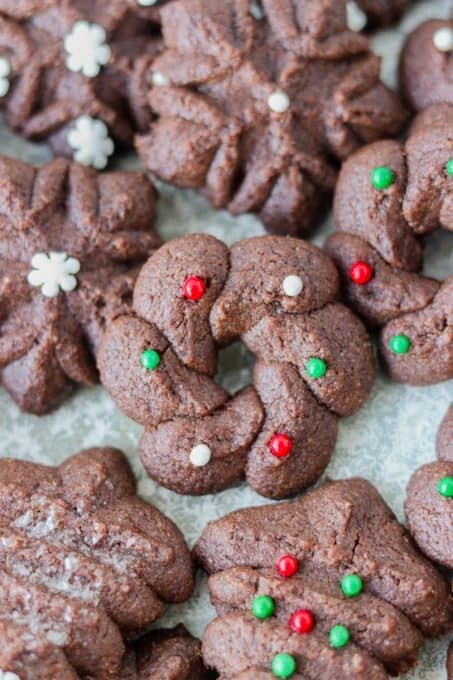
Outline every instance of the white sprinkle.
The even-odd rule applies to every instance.
[[[29,284],[41,288],[41,293],[46,297],[56,297],[60,291],[69,292],[75,289],[77,285],[77,279],[75,275],[80,271],[80,263],[76,258],[70,257],[64,252],[52,252],[48,253],[36,253],[31,260],[31,266],[32,268],[27,277]]]
[[[211,458],[211,452],[210,448],[206,445],[201,443],[195,446],[190,452],[189,458],[192,465],[196,467],[202,467],[206,465],[210,462]]]
[[[285,92],[281,91],[277,91],[269,95],[267,102],[270,109],[276,113],[283,113],[287,111],[290,105],[290,100],[288,96]]]
[[[438,29],[433,35],[433,43],[437,50],[443,52],[449,52],[453,50],[453,29],[445,26]]]
[[[0,97],[4,97],[8,93],[10,86],[9,76],[11,72],[11,66],[9,61],[4,57],[0,57]]]
[[[21,680],[19,676],[15,673],[7,671],[0,670],[0,680]]]
[[[162,73],[159,71],[153,71],[151,79],[154,86],[168,86],[170,83],[169,79]]]
[[[352,0],[347,2],[346,6],[347,22],[348,27],[350,31],[358,32],[362,31],[365,27],[367,23],[367,16],[364,11],[360,8],[354,0]]]
[[[147,7],[152,6],[156,4],[158,0],[137,0],[137,2],[140,6]]]
[[[97,77],[102,67],[110,60],[111,52],[110,48],[106,43],[106,33],[104,28],[97,24],[91,24],[86,21],[77,21],[74,25],[70,33],[64,38],[64,47],[68,55],[66,59],[66,65],[69,70],[73,72],[80,72],[89,78]]]
[[[257,20],[261,20],[264,16],[264,12],[261,6],[256,2],[251,2],[249,7],[249,11],[252,16]]]
[[[288,275],[283,282],[283,289],[285,294],[290,297],[294,297],[299,295],[303,288],[303,282],[299,276],[295,275]]]

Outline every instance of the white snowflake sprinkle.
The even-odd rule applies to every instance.
[[[453,29],[446,26],[437,29],[433,35],[433,43],[437,50],[443,52],[449,52],[453,50]]]
[[[80,271],[80,263],[76,258],[70,257],[64,252],[52,252],[48,253],[38,253],[33,256],[31,262],[32,269],[29,273],[27,279],[31,286],[41,287],[41,293],[46,297],[56,297],[60,291],[69,292],[75,289],[77,285],[77,279],[75,275]]]
[[[152,74],[151,79],[154,86],[160,87],[164,86],[168,86],[170,83],[169,79],[161,72],[159,71],[153,71]]]
[[[202,467],[206,465],[210,462],[211,458],[211,451],[209,447],[205,444],[201,443],[192,448],[189,457],[191,464],[196,467]]]
[[[137,2],[140,6],[147,7],[152,6],[156,4],[158,0],[137,0]]]
[[[70,34],[66,36],[64,43],[64,47],[68,55],[66,62],[68,69],[74,72],[81,72],[87,77],[91,78],[97,76],[102,68],[110,59],[111,53],[109,46],[105,44],[106,36],[104,28],[97,24],[91,24],[85,21],[77,21],[74,25]]]
[[[9,76],[11,72],[11,66],[9,60],[4,57],[0,57],[0,97],[5,96],[8,92],[10,87]]]
[[[283,113],[287,111],[290,105],[290,101],[288,96],[285,92],[281,91],[277,91],[269,95],[267,102],[270,109],[276,113]]]
[[[365,27],[367,23],[367,16],[354,0],[350,0],[346,4],[347,24],[349,29],[354,32],[358,32],[362,31]]]
[[[114,144],[108,135],[108,128],[102,120],[94,119],[88,116],[81,116],[76,120],[73,128],[68,132],[67,141],[69,145],[74,151],[74,159],[78,162],[95,168],[100,170],[105,168],[108,162],[108,158],[113,154],[114,148]]]

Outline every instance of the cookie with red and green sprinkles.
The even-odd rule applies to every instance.
[[[98,363],[103,383],[121,409],[146,428],[140,444],[140,456],[151,478],[178,492],[197,495],[219,491],[245,479],[258,493],[271,498],[285,498],[313,485],[327,466],[335,445],[338,417],[355,413],[366,399],[374,381],[374,360],[370,340],[363,325],[348,308],[338,303],[339,277],[330,257],[314,246],[290,237],[266,236],[241,240],[229,249],[212,235],[190,234],[167,243],[143,266],[134,290],[133,313],[119,317],[105,334]],[[219,349],[239,339],[257,358],[249,385],[235,395],[230,395],[215,379]]]
[[[417,385],[433,384],[453,377],[453,275],[443,282],[420,274],[426,237],[440,227],[453,232],[453,105],[445,103],[429,108],[416,117],[405,144],[392,140],[376,142],[363,148],[344,163],[336,188],[334,210],[337,232],[327,239],[325,249],[339,268],[344,301],[370,325],[380,329],[379,347],[383,365],[391,377],[397,381]]]
[[[242,509],[209,523],[194,547],[194,558],[209,575],[208,589],[218,616],[206,628],[202,643],[203,661],[223,677],[237,680],[283,678],[318,678],[324,680],[379,680],[405,673],[416,664],[423,637],[441,634],[452,625],[448,586],[442,576],[417,549],[375,488],[365,479],[353,478],[324,484],[292,502]]]

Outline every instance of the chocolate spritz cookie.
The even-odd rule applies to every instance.
[[[440,427],[436,444],[438,461],[424,465],[417,470],[411,478],[408,485],[405,509],[408,527],[415,541],[422,552],[435,562],[445,568],[450,575],[452,591],[453,594],[453,403],[449,409]],[[447,662],[447,670],[448,680],[453,680],[453,642],[449,648]]]
[[[178,0],[164,7],[161,13],[165,50],[155,61],[148,74],[150,107],[159,118],[151,125],[149,133],[138,137],[136,146],[146,168],[165,180],[181,186],[201,189],[217,208],[227,208],[234,214],[256,211],[271,232],[302,234],[313,228],[316,216],[325,208],[325,193],[333,191],[338,161],[345,158],[363,143],[396,133],[407,117],[398,97],[379,80],[379,59],[372,53],[365,37],[348,29],[345,0],[328,0],[297,3],[292,0],[263,0],[261,4],[250,0]]]
[[[360,321],[347,308],[336,302],[339,284],[336,270],[330,259],[316,247],[291,237],[274,236],[254,237],[237,242],[230,250],[213,236],[192,233],[165,244],[143,266],[134,289],[133,313],[119,317],[110,325],[101,344],[98,361],[102,382],[120,408],[129,416],[147,428],[140,444],[140,455],[149,474],[161,484],[181,493],[198,494],[220,491],[244,477],[257,492],[272,498],[284,498],[314,483],[328,463],[336,441],[337,417],[353,414],[366,400],[374,381],[374,360],[370,341]],[[256,356],[252,384],[232,397],[213,380],[217,367],[217,349],[240,338]]]
[[[199,641],[190,636],[184,627],[180,625],[173,629],[154,631],[141,638],[129,646],[125,656],[119,680],[153,680],[158,678],[168,680],[208,680],[211,676],[203,665],[201,655],[201,645]]]
[[[0,543],[0,669],[17,674],[21,679],[56,678],[63,680],[89,676],[101,680],[118,677],[125,652],[124,640],[136,636],[164,613],[164,602],[182,602],[191,595],[194,583],[190,553],[178,528],[157,509],[137,496],[135,481],[125,456],[118,450],[106,448],[87,450],[74,455],[55,468],[12,459],[0,460],[0,519],[2,539]]]
[[[381,141],[365,147],[349,158],[343,166],[336,189],[334,204],[334,216],[338,232],[327,239],[326,249],[340,270],[345,301],[370,324],[380,328],[380,353],[390,376],[396,380],[416,385],[430,384],[453,378],[453,275],[442,283],[418,273],[422,264],[424,238],[439,227],[453,231],[453,106],[445,104],[428,108],[416,118],[405,145],[395,141]]]
[[[151,229],[156,211],[154,188],[144,174],[119,172],[99,175],[92,169],[60,159],[39,168],[0,156],[0,380],[22,410],[39,415],[55,407],[76,384],[92,385],[98,380],[94,358],[106,323],[129,309],[138,266],[161,242]]]
[[[15,130],[31,139],[48,141],[56,154],[66,156],[99,169],[104,168],[116,145],[129,145],[136,129],[146,129],[150,119],[147,103],[143,95],[142,78],[162,46],[158,21],[158,8],[156,2],[143,0],[41,0],[0,0],[0,107],[4,108],[7,122]]]
[[[412,109],[420,111],[433,104],[438,104],[442,102],[453,104],[453,20],[431,20],[422,24],[409,35],[403,48],[400,65],[400,78],[401,88],[407,102]]]
[[[378,680],[406,672],[415,664],[424,636],[440,635],[453,624],[448,588],[443,578],[419,552],[375,488],[365,479],[353,478],[326,484],[293,502],[239,510],[209,524],[195,546],[194,557],[208,573],[210,596],[219,616],[206,628],[203,639],[203,657],[206,665],[216,669],[222,678],[265,680],[277,677],[312,680]]]

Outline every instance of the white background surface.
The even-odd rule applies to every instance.
[[[6,393],[0,387],[0,456],[13,456],[47,464],[55,464],[84,447],[107,444],[122,448],[127,454],[139,479],[139,492],[175,520],[192,546],[208,520],[217,518],[234,509],[266,502],[244,485],[217,495],[194,498],[180,496],[159,486],[147,477],[136,454],[141,429],[118,411],[105,391],[99,388],[78,392],[55,413],[41,418],[21,414]],[[392,383],[379,374],[372,396],[366,405],[356,416],[341,420],[336,451],[326,474],[334,478],[356,475],[365,476],[375,484],[401,520],[405,487],[412,472],[421,464],[434,459],[434,441],[436,430],[453,395],[453,384],[444,383],[428,388],[414,388]],[[230,243],[245,236],[264,233],[259,221],[250,215],[235,219],[227,214],[212,211],[202,197],[193,193],[162,187],[158,232],[167,240],[182,233],[201,231],[208,232]],[[447,17],[452,5],[451,0],[426,0],[416,4],[404,19],[400,27],[380,33],[374,39],[375,50],[383,56],[383,77],[390,84],[396,84],[396,66],[400,47],[405,34],[427,17]],[[188,604],[170,608],[166,617],[159,622],[167,626],[182,620],[193,633],[200,635],[204,626],[214,615],[207,596],[204,578],[200,576],[196,594]],[[453,272],[453,234],[438,233],[430,239],[425,262],[425,273],[442,278]],[[234,345],[222,354],[221,380],[226,387],[234,391],[249,380],[250,358],[240,345]],[[444,680],[446,640],[426,642],[419,668],[404,676],[409,680]],[[39,163],[50,157],[46,148],[25,143],[0,127],[0,153]],[[312,240],[320,245],[333,226],[329,219]],[[117,161],[117,167],[134,169],[140,166],[135,156]]]

